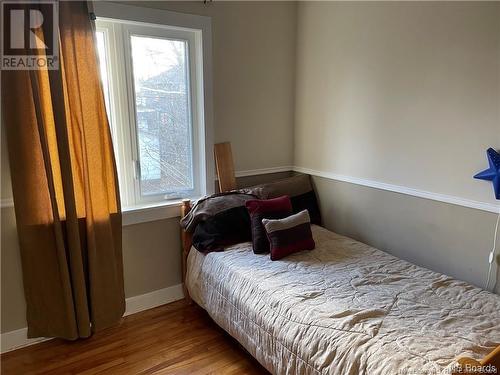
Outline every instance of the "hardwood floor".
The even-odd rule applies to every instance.
[[[129,375],[136,374],[269,374],[266,370],[254,359],[233,339],[212,321],[205,311],[194,304],[189,306],[184,300],[125,317],[120,325],[95,334],[90,339],[71,342],[52,340],[1,355],[1,375],[48,374],[125,374]]]

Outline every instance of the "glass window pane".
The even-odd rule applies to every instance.
[[[142,196],[193,190],[191,130],[187,51],[187,41],[172,40],[140,36],[131,36],[131,40],[136,106],[139,160],[140,164],[140,188]]]
[[[109,77],[107,69],[108,63],[108,57],[106,51],[106,42],[105,33],[102,31],[96,31],[97,48],[99,60],[100,73],[103,85],[105,103],[107,115],[110,123],[112,123],[110,107],[110,88]],[[113,129],[112,125],[110,129]]]

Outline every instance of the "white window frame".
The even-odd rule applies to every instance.
[[[190,198],[195,198],[214,192],[213,126],[211,56],[211,19],[207,17],[104,2],[93,2],[93,10],[98,20],[96,30],[104,32],[106,42],[108,71],[110,84],[110,94],[114,99],[111,106],[112,126],[117,139],[121,140],[115,147],[122,200],[123,211],[133,211],[144,212],[144,207],[151,207],[179,205],[180,197],[171,199],[163,194],[145,198],[140,196],[139,181],[135,175],[137,166],[132,163],[138,160],[136,140],[135,107],[135,92],[131,74],[132,64],[130,53],[131,49],[123,43],[130,43],[130,35],[156,36],[167,40],[176,35],[181,39],[188,38],[189,56],[194,57],[193,61],[203,61],[202,65],[190,64],[189,80],[191,96],[190,100],[192,120],[193,178],[198,183]],[[118,59],[125,58],[125,64]]]

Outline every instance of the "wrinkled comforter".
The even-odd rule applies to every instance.
[[[466,356],[480,359],[500,343],[500,297],[458,280],[414,265],[357,241],[336,234],[318,226],[312,226],[317,249],[295,254],[279,261],[270,262],[269,255],[256,255],[252,251],[250,243],[235,245],[223,252],[204,255],[195,250],[189,253],[187,285],[192,298],[210,314],[214,321],[240,342],[261,364],[274,374],[367,374],[371,375],[428,374],[447,373],[457,357]]]

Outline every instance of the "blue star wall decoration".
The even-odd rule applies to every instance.
[[[489,164],[489,168],[475,175],[474,178],[479,179],[491,181],[493,182],[493,185],[496,199],[500,200],[500,154],[492,148],[487,149],[487,155]]]

